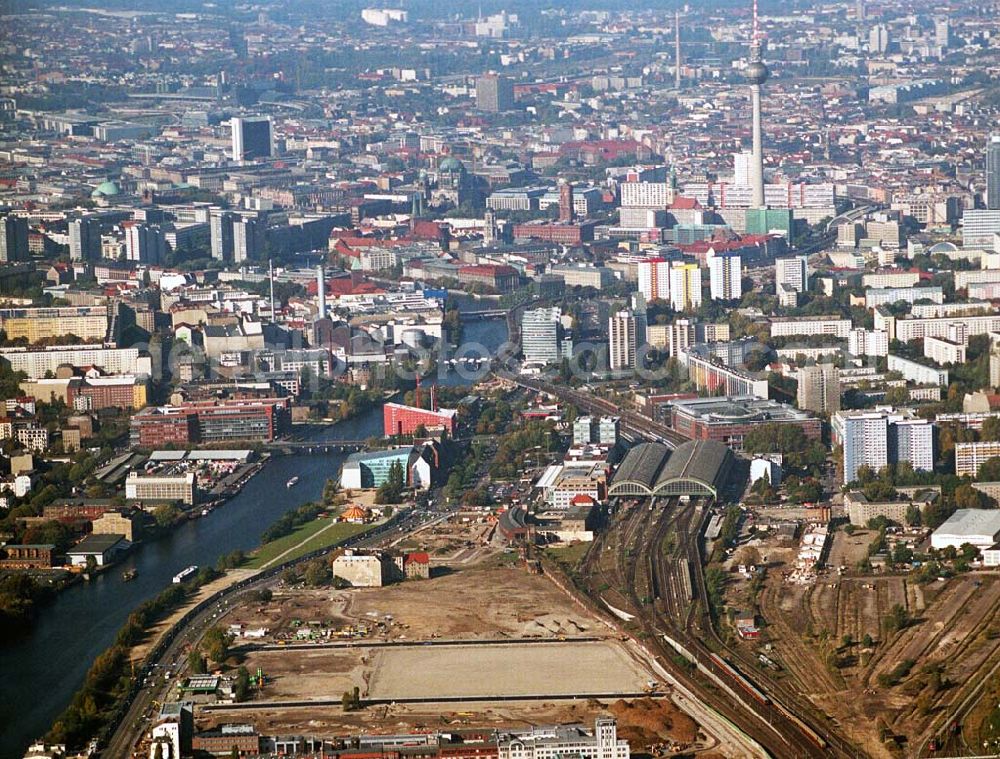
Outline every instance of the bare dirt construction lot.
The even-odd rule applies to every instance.
[[[634,694],[641,691],[649,676],[613,641],[583,642],[566,641],[551,643],[470,646],[419,646],[376,650],[373,657],[372,672],[367,697],[377,699],[530,695],[591,695]]]
[[[423,640],[433,638],[549,637],[611,634],[605,625],[587,615],[543,576],[532,575],[497,557],[426,580],[412,580],[380,588],[360,588],[343,590],[298,588],[277,590],[266,607],[244,607],[233,611],[225,621],[251,628],[266,627],[270,632],[263,642],[294,638],[300,634],[298,623],[316,622],[317,626],[335,630],[354,629],[360,640]]]
[[[260,642],[269,648],[247,652],[244,663],[253,671],[259,666],[268,676],[261,698],[272,701],[338,699],[344,691],[357,686],[365,698],[419,698],[538,694],[571,695],[640,693],[650,677],[604,624],[587,616],[545,577],[531,574],[497,558],[436,578],[409,581],[382,588],[332,589],[291,589],[279,591],[265,608],[245,608],[233,612],[227,623],[235,621],[249,628],[266,627],[271,632]],[[520,638],[546,639],[550,642],[531,644],[424,646],[423,641],[487,639],[493,642]],[[414,646],[372,648],[365,644],[412,641]],[[335,631],[357,631],[349,646],[335,637]],[[572,641],[582,636],[602,638],[597,641]],[[295,645],[295,649],[273,645],[276,641]]]
[[[575,604],[546,577],[528,573],[511,555],[501,554],[474,563],[449,565],[451,572],[428,580],[412,580],[382,588],[335,590],[279,587],[265,606],[249,605],[232,611],[223,622],[255,630],[267,628],[265,637],[236,642],[237,654],[251,672],[262,669],[267,683],[254,696],[255,708],[249,712],[233,707],[199,712],[198,724],[205,727],[251,719],[261,732],[332,736],[359,732],[402,732],[410,730],[447,730],[449,726],[508,727],[579,722],[590,724],[596,716],[612,713],[636,751],[652,745],[703,751],[716,746],[668,699],[643,697],[623,700],[611,694],[641,694],[653,677],[606,624]],[[347,712],[340,707],[341,695],[356,686],[363,698],[390,701]],[[476,696],[548,694],[553,698],[502,703]],[[459,702],[398,703],[397,698],[448,698],[471,698]],[[455,646],[449,641],[479,641]],[[592,694],[607,694],[601,701]]]

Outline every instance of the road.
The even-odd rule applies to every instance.
[[[289,567],[329,553],[339,547],[374,548],[409,532],[424,524],[416,512],[409,512],[395,521],[368,533],[351,538],[337,546],[332,546],[268,570],[222,592],[222,596],[199,608],[192,617],[179,623],[168,635],[172,636],[163,648],[154,651],[135,675],[136,693],[123,717],[115,721],[115,729],[101,753],[102,759],[125,759],[132,756],[133,747],[150,726],[150,715],[154,716],[158,704],[162,703],[171,686],[168,672],[178,675],[184,667],[187,652],[228,609],[238,604],[250,594],[277,584],[283,571]],[[150,684],[143,687],[142,683],[149,676]]]

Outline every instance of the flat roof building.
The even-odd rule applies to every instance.
[[[990,548],[1000,540],[1000,510],[976,509],[959,509],[931,534],[931,547],[937,549],[942,549],[951,546],[959,548],[964,544],[968,543],[981,550]]]
[[[791,424],[801,427],[807,438],[819,440],[821,433],[821,421],[805,412],[775,401],[748,395],[674,400],[670,404],[670,423],[674,430],[691,439],[717,441],[736,450],[742,450],[744,438],[753,428],[766,424]]]

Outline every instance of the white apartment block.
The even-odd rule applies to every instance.
[[[667,226],[667,212],[663,210],[640,207],[623,207],[619,208],[619,225],[622,229],[633,230],[645,230]]]
[[[829,183],[813,184],[785,184],[771,183],[764,186],[766,207],[783,209],[832,209],[835,204],[835,192],[834,185]],[[748,209],[752,207],[752,187],[748,184],[691,182],[684,185],[683,196],[696,198],[702,206],[733,209]]]
[[[674,192],[668,182],[625,182],[620,185],[620,205],[624,207],[633,207],[664,210],[670,206],[674,198]]]
[[[984,282],[970,283],[967,288],[968,297],[971,299],[986,301],[1000,299],[1000,281],[995,282]]]
[[[733,254],[724,254],[722,255],[711,255],[708,259],[708,265],[710,276],[710,292],[713,300],[732,300],[739,299],[742,294],[742,277],[741,256]]]
[[[7,361],[13,371],[23,371],[29,379],[41,379],[49,372],[54,373],[60,365],[68,365],[78,368],[95,366],[108,374],[152,375],[152,358],[148,355],[141,355],[137,348],[107,348],[91,346],[55,346],[41,350],[33,350],[21,347],[0,349],[0,358]]]
[[[876,308],[875,313],[875,328],[888,332],[890,340],[895,339],[903,342],[930,337],[940,337],[947,338],[949,328],[956,324],[965,324],[968,337],[1000,331],[1000,314],[993,315],[934,318],[917,318],[901,319],[885,314]]]
[[[636,318],[630,311],[620,311],[609,318],[609,363],[611,370],[620,370],[634,368],[636,364]]]
[[[770,323],[770,336],[779,337],[809,335],[831,335],[841,339],[846,339],[852,328],[852,323],[850,319],[844,319],[837,316],[822,316],[818,317],[806,317],[780,318],[772,319]]]
[[[848,335],[848,351],[851,355],[859,357],[864,356],[887,356],[889,343],[888,333],[882,330],[874,330],[870,331],[863,328],[851,329]]]
[[[856,479],[858,470],[862,466],[867,466],[876,472],[888,463],[909,462],[916,471],[929,471],[933,469],[934,459],[934,425],[931,421],[916,418],[909,412],[895,412],[890,409],[877,409],[873,411],[840,411],[830,419],[834,443],[843,446],[843,483],[848,483]]]
[[[142,475],[136,472],[130,472],[126,480],[126,499],[131,500],[154,501],[176,501],[188,505],[192,505],[196,502],[197,492],[197,480],[194,471],[174,476],[170,475]]]
[[[938,364],[962,364],[966,362],[966,344],[935,337],[928,337],[923,340],[924,356]]]
[[[915,471],[932,471],[934,466],[934,424],[928,420],[913,418],[901,418],[897,416],[889,416],[889,433],[890,459],[891,463],[909,462]]]
[[[882,305],[891,304],[901,301],[912,303],[917,300],[929,299],[938,304],[944,303],[944,290],[940,287],[904,287],[900,288],[892,287],[890,288],[868,288],[865,292],[865,305],[867,309],[872,309]]]
[[[902,288],[915,286],[920,280],[920,276],[919,272],[891,270],[871,273],[863,275],[862,279],[862,283],[865,288]]]
[[[27,426],[14,429],[14,437],[22,448],[36,452],[42,452],[46,451],[49,445],[50,437],[48,429],[40,426]]]
[[[899,250],[901,241],[900,228],[898,221],[869,221],[866,225],[866,238],[871,241],[878,243],[881,247],[892,250]]]
[[[795,256],[788,258],[775,258],[775,277],[776,285],[785,285],[796,293],[808,291],[808,265],[806,256]]]
[[[962,218],[963,247],[990,247],[993,243],[993,236],[1000,232],[1000,210],[970,210],[965,211]]]
[[[908,381],[920,385],[938,385],[944,387],[948,385],[949,374],[947,370],[930,367],[902,357],[889,354],[888,359],[888,370],[898,372]]]
[[[697,328],[693,320],[687,319],[678,319],[669,327],[667,348],[669,356],[676,358],[680,360],[686,350],[694,344],[697,340]]]
[[[867,466],[876,472],[888,463],[888,417],[882,412],[839,412],[830,419],[835,442],[843,447],[843,480],[845,484],[856,480],[859,467]]]
[[[595,722],[595,728],[592,736],[584,734],[579,728],[562,726],[538,727],[499,736],[498,742],[498,759],[563,759],[568,756],[577,759],[630,759],[630,748],[628,742],[617,738],[615,719],[599,717]]]
[[[361,249],[359,258],[361,270],[366,271],[381,271],[393,268],[400,262],[400,257],[399,252],[391,248],[373,247]]]
[[[956,289],[965,289],[974,283],[995,283],[1000,282],[1000,269],[988,269],[984,270],[954,271],[953,275]]]

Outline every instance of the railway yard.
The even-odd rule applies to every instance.
[[[738,731],[746,754],[811,756],[820,753],[836,756],[851,755],[851,746],[831,734],[820,710],[804,703],[796,691],[779,682],[762,683],[750,674],[754,669],[743,654],[727,645],[714,631],[701,557],[701,534],[709,512],[702,502],[683,503],[677,498],[663,498],[622,504],[609,527],[587,553],[580,567],[581,582],[591,597],[617,617],[628,634],[641,641],[659,661],[664,662],[677,688],[711,703],[718,714]]]
[[[928,756],[949,748],[955,756],[975,750],[990,731],[983,726],[996,712],[980,703],[1000,665],[1000,576],[979,572],[924,584],[909,575],[857,574],[821,571],[810,584],[788,581],[794,554],[771,542],[756,546],[766,560],[767,576],[755,582],[735,572],[727,572],[726,604],[733,609],[752,609],[756,614],[760,637],[744,640],[730,627],[728,638],[746,660],[755,660],[756,677],[796,689],[822,711],[847,738],[873,756]],[[853,566],[855,557],[866,548],[873,535],[836,531],[827,564]],[[905,610],[905,622],[900,629],[889,621],[893,607]]]

